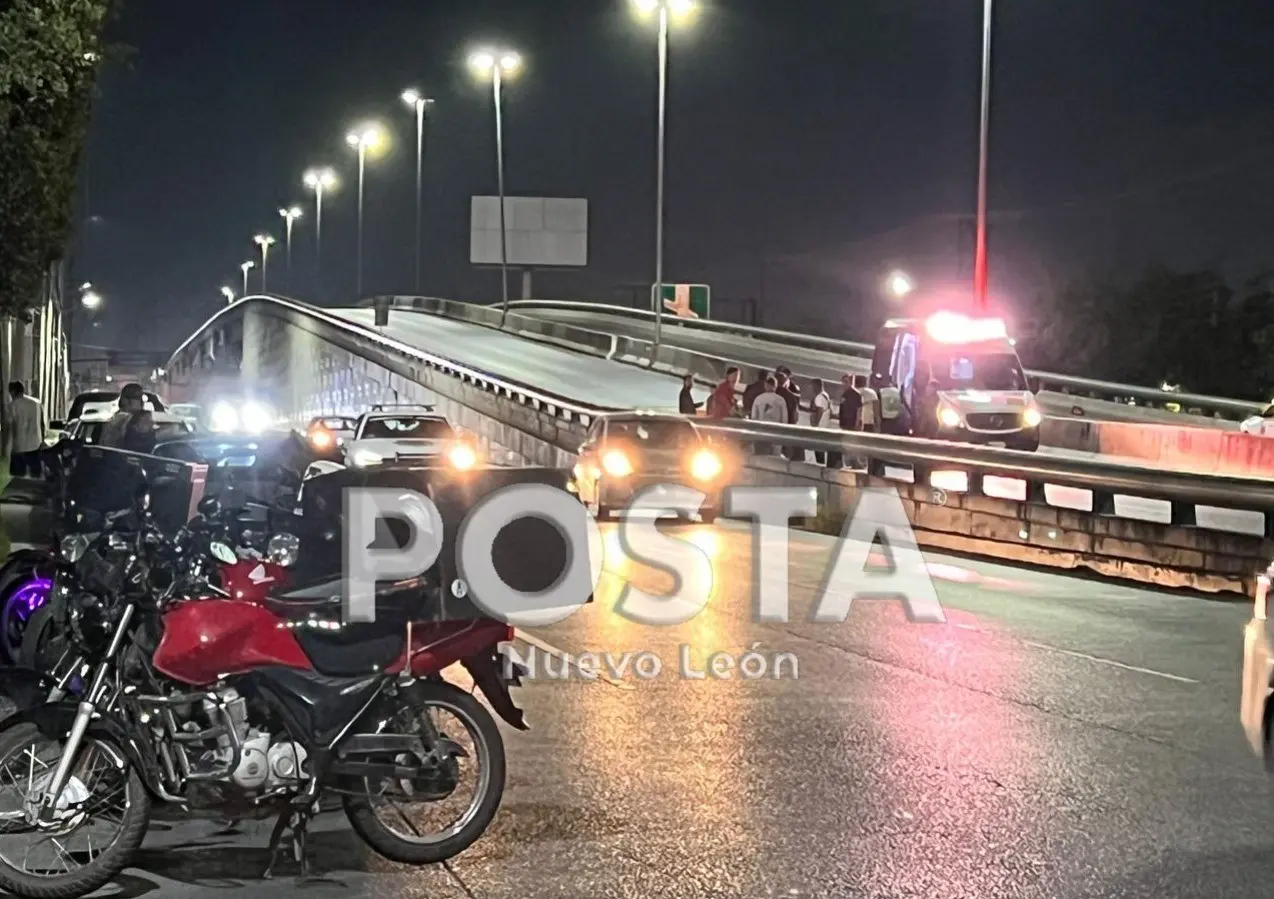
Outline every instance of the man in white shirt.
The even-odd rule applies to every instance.
[[[41,477],[43,472],[39,454],[44,447],[45,421],[43,408],[38,401],[27,395],[23,384],[19,381],[13,381],[8,386],[10,401],[5,440],[10,454],[10,472],[12,477]]]
[[[751,419],[758,421],[765,421],[777,423],[788,423],[788,405],[785,399],[777,393],[777,381],[774,376],[770,376],[766,379],[764,392],[754,400],[751,412]],[[774,454],[778,453],[778,447],[772,446],[762,449],[762,445],[758,444],[758,451],[763,454]]]
[[[831,401],[822,379],[815,378],[811,380],[812,395],[811,400],[810,425],[814,427],[827,427],[832,426],[830,420],[830,409]],[[819,451],[814,452],[815,464],[824,465],[826,461],[826,453]]]
[[[867,377],[862,374],[854,377],[854,384],[862,399],[860,414],[860,427],[863,432],[874,432],[878,430],[878,411],[879,395],[870,387]]]

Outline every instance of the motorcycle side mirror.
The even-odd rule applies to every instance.
[[[219,516],[221,509],[221,505],[219,501],[216,497],[205,497],[198,502],[197,509],[197,513],[202,517],[211,519]]]
[[[218,541],[213,541],[210,546],[210,550],[213,556],[219,561],[225,564],[230,565],[236,564],[238,560],[234,551],[227,545]]]

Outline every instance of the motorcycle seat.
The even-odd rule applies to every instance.
[[[406,643],[405,628],[388,630],[384,624],[378,623],[341,625],[335,629],[304,626],[296,628],[295,637],[317,672],[334,677],[355,677],[383,670],[401,657]]]

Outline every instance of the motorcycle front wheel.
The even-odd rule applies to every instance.
[[[417,733],[430,738],[436,735],[461,751],[425,771],[414,781],[365,778],[357,795],[345,795],[344,810],[355,832],[375,851],[394,862],[416,865],[438,863],[451,858],[468,848],[487,830],[501,802],[505,784],[506,762],[502,738],[494,718],[476,697],[444,682],[417,685],[419,702],[399,709],[382,733]],[[472,770],[475,784],[471,797],[461,786],[461,781]],[[449,805],[462,809],[453,821],[443,809]],[[398,764],[411,764],[409,758],[383,759]],[[447,821],[439,826],[428,819]]]
[[[127,866],[146,835],[150,813],[150,796],[120,747],[100,736],[86,736],[68,782],[57,800],[53,827],[37,828],[32,821],[63,749],[61,742],[44,736],[34,725],[23,721],[0,732],[0,890],[25,899],[77,899],[107,885]]]

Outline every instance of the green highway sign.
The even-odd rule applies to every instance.
[[[708,284],[663,284],[663,309],[665,313],[672,312],[676,317],[710,319],[711,291]],[[652,284],[652,298],[655,288]]]

